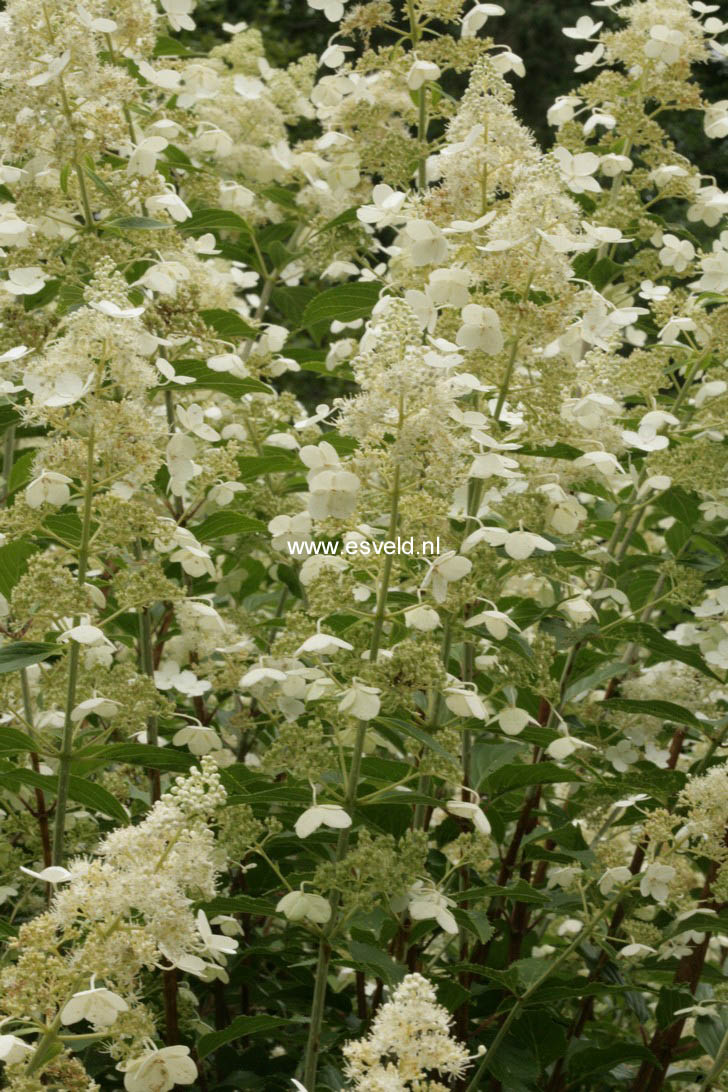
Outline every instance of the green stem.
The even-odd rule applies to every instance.
[[[419,89],[418,96],[418,129],[417,134],[419,143],[423,143],[426,139],[428,123],[427,114],[427,88],[424,86]],[[421,35],[413,0],[407,0],[407,12],[409,21],[410,35],[413,51],[417,46]],[[422,155],[418,161],[417,174],[417,187],[420,191],[426,188],[426,158]]]
[[[83,208],[85,221],[88,228],[97,232],[97,227],[93,217],[89,197],[82,166],[74,159],[73,166],[77,177]]]
[[[3,501],[6,502],[9,494],[10,478],[13,462],[15,448],[16,430],[15,425],[10,425],[6,431],[4,439],[3,458],[3,475],[4,479],[3,492]]]
[[[418,118],[418,141],[423,144],[426,140],[428,124],[427,111],[427,88],[425,84],[419,91]],[[418,190],[424,190],[427,184],[426,167],[426,156],[421,156],[418,162],[417,177]]]
[[[71,715],[75,706],[81,649],[79,642],[73,641],[69,655],[69,668],[62,743],[60,755],[53,841],[53,865],[60,865],[63,861],[63,845],[71,763],[73,752],[73,734],[74,726]],[[85,582],[88,562],[92,502],[93,498],[94,428],[91,424],[88,439],[86,477],[84,495],[81,540],[79,554],[77,584],[82,588]],[[81,624],[78,616],[74,621],[74,625]]]

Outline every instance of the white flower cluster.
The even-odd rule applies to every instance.
[[[398,1092],[415,1092],[424,1085],[434,1092],[439,1092],[447,1087],[435,1077],[463,1077],[470,1060],[465,1047],[450,1036],[450,1013],[436,1002],[436,993],[430,982],[419,974],[407,974],[391,997],[377,1012],[368,1035],[363,1039],[347,1043],[343,1049],[347,1067],[347,1074],[357,1092],[378,1092],[385,1088]]]

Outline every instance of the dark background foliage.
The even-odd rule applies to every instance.
[[[575,24],[577,17],[586,14],[607,21],[619,22],[607,9],[592,9],[587,0],[501,0],[507,15],[488,21],[487,30],[524,59],[528,75],[522,81],[514,77],[519,115],[533,130],[544,147],[552,143],[552,133],[546,122],[546,111],[557,96],[566,93],[578,84],[579,78],[572,73],[578,44],[563,37],[561,27]],[[303,0],[203,0],[197,10],[196,19],[206,46],[223,33],[221,23],[244,21],[259,28],[263,34],[269,59],[274,64],[285,64],[308,52],[320,53],[337,27]],[[723,189],[728,188],[728,160],[725,141],[708,141],[694,114],[682,115],[676,112],[670,120],[669,128],[681,152],[699,165],[706,175],[712,175]],[[728,64],[724,61],[704,65],[696,74],[708,98],[714,101],[727,97]],[[582,78],[589,80],[595,74],[591,71]]]

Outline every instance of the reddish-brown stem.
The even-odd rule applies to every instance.
[[[357,970],[355,973],[357,1006],[357,1015],[362,1021],[366,1021],[368,1017],[368,1012],[365,988],[365,977],[364,972]]]
[[[50,830],[44,792],[40,787],[35,787],[36,810],[35,814],[38,820],[43,856],[44,867],[49,867],[52,863],[52,854]],[[30,753],[32,768],[36,773],[40,773],[40,765],[37,753]]]
[[[175,968],[163,971],[163,986],[165,1021],[165,1041],[168,1046],[179,1044],[178,997],[177,973]]]

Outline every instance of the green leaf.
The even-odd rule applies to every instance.
[[[573,1053],[568,1062],[568,1070],[571,1076],[580,1081],[592,1076],[596,1078],[602,1077],[612,1069],[625,1062],[648,1060],[658,1065],[654,1055],[643,1045],[627,1042],[619,1042],[603,1048],[588,1046]]]
[[[24,486],[31,480],[32,474],[32,465],[36,455],[35,450],[30,450],[25,452],[14,461],[10,475],[8,486],[8,493],[12,494]]]
[[[200,312],[203,319],[210,326],[225,340],[234,341],[245,339],[251,339],[257,337],[259,333],[257,329],[247,323],[237,312],[218,309],[208,309]]]
[[[455,909],[454,915],[459,924],[470,932],[477,936],[481,943],[487,943],[492,937],[494,932],[494,928],[487,915],[484,911]]]
[[[57,299],[57,308],[60,314],[65,314],[82,306],[84,300],[83,289],[80,285],[72,283],[68,281],[63,281],[61,285]]]
[[[0,547],[0,593],[8,599],[14,587],[27,568],[28,559],[37,551],[37,547],[32,543],[22,540],[17,540]]]
[[[87,751],[78,752],[74,758],[74,766],[79,772],[83,770],[87,771],[115,762],[155,769],[179,772],[186,772],[194,762],[194,756],[170,747],[156,747],[148,744],[128,743],[118,743],[99,748],[91,748]]]
[[[87,164],[84,169],[85,172],[97,188],[107,196],[112,197],[114,196],[114,192],[99,176],[92,167]]]
[[[630,669],[623,661],[606,663],[586,675],[578,678],[569,685],[565,693],[565,701],[569,700],[575,696],[593,689],[612,678],[626,673]]]
[[[44,521],[44,528],[73,546],[80,546],[82,535],[82,524],[80,518],[74,513],[48,515]]]
[[[208,1033],[200,1038],[197,1045],[198,1056],[203,1059],[224,1045],[239,1038],[266,1033],[289,1023],[287,1019],[265,1015],[238,1016],[225,1028],[219,1031]]]
[[[716,1058],[720,1049],[722,1042],[728,1028],[724,1018],[717,1016],[699,1016],[695,1021],[694,1029],[696,1037],[703,1048],[712,1058]]]
[[[539,762],[531,764],[520,763],[506,764],[495,771],[486,779],[492,791],[503,792],[534,784],[557,784],[565,782],[578,782],[583,779],[574,771],[550,762]]]
[[[51,280],[46,282],[42,289],[35,294],[23,296],[23,302],[24,310],[29,312],[39,307],[45,306],[54,300],[58,294],[61,282],[58,280]]]
[[[688,492],[679,486],[672,486],[658,497],[655,502],[655,506],[663,510],[679,522],[690,528],[694,527],[701,517],[698,498],[693,494]]]
[[[387,717],[381,717],[374,720],[375,725],[382,725],[399,733],[403,732],[446,760],[451,763],[456,763],[455,757],[451,754],[427,731],[408,721]]]
[[[48,643],[19,641],[0,647],[0,674],[8,673],[43,661],[54,655],[60,654],[62,650],[56,645]]]
[[[281,313],[291,326],[297,326],[301,324],[306,308],[317,295],[317,289],[307,285],[300,285],[277,288],[273,291],[271,299],[273,304]]]
[[[191,529],[196,538],[201,542],[207,542],[227,535],[260,533],[266,531],[266,525],[261,521],[247,516],[236,511],[221,511],[212,514],[201,523]]]
[[[4,430],[9,426],[17,423],[21,418],[19,413],[15,407],[10,403],[0,404],[0,429]]]
[[[355,940],[351,940],[349,944],[349,951],[353,964],[359,964],[364,969],[383,980],[389,986],[395,985],[401,981],[405,973],[405,968],[393,961],[387,953],[374,945]]]
[[[355,206],[346,210],[324,224],[318,231],[320,233],[331,231],[351,223],[358,223],[357,211],[359,206]]]
[[[547,895],[533,887],[524,880],[520,879],[506,887],[495,884],[484,885],[462,891],[457,897],[462,899],[473,900],[483,898],[501,898],[521,903],[528,903],[536,905],[547,905],[550,900]]]
[[[252,456],[241,456],[237,461],[240,468],[240,476],[243,481],[255,479],[265,474],[290,471],[295,464],[293,459],[288,455],[281,453],[274,455]]]
[[[695,1005],[695,1000],[689,990],[666,986],[660,990],[659,997],[656,1008],[656,1016],[658,1027],[663,1028],[668,1027],[678,1019],[675,1014],[679,1010]]]
[[[684,786],[686,779],[686,775],[683,771],[659,768],[646,761],[641,761],[629,767],[627,772],[618,774],[612,781],[620,798],[633,792],[638,793],[643,792],[648,794],[666,806],[674,799]]]
[[[180,41],[168,36],[160,36],[156,41],[153,54],[154,57],[169,56],[191,56],[194,54]]]
[[[173,230],[173,224],[153,218],[144,216],[128,216],[100,222],[98,225],[99,229],[106,230],[111,228],[122,230]]]
[[[708,666],[698,652],[669,640],[653,626],[643,622],[624,622],[614,629],[613,634],[645,648],[654,654],[659,661],[672,660],[677,660],[691,666],[701,673],[713,679],[719,678]]]
[[[185,390],[200,388],[218,391],[233,398],[242,398],[245,394],[254,393],[260,393],[271,394],[271,388],[258,380],[247,377],[240,378],[226,372],[217,372],[209,369],[203,361],[190,359],[175,360],[175,370],[181,375],[185,375],[193,378],[194,382],[186,385]]]
[[[303,314],[303,325],[314,326],[318,324],[335,320],[349,322],[368,317],[379,297],[381,286],[378,282],[354,282],[335,286],[326,290],[309,303]]]
[[[192,216],[183,222],[182,231],[196,233],[202,233],[214,230],[229,230],[242,231],[251,236],[253,231],[250,226],[243,218],[233,211],[216,208],[204,208],[194,212]]]
[[[70,799],[93,812],[99,812],[122,823],[127,823],[129,818],[125,809],[113,795],[101,786],[84,778],[71,775],[69,779],[68,794]],[[16,789],[24,785],[42,789],[47,795],[57,795],[58,781],[56,777],[37,773],[32,770],[18,769],[0,774],[0,786],[12,789]]]
[[[619,711],[658,718],[662,720],[685,725],[705,731],[706,723],[698,719],[693,713],[681,706],[671,702],[658,700],[638,700],[619,698],[611,698],[599,703],[608,714],[611,709]]]
[[[0,726],[0,752],[9,753],[33,753],[36,749],[36,745],[29,735],[19,730],[8,726]]]
[[[203,909],[206,914],[220,914],[245,913],[257,915],[270,916],[275,912],[275,906],[263,900],[244,895],[236,895],[234,896],[220,896],[208,901],[197,904],[198,908]]]
[[[588,280],[599,292],[607,285],[622,268],[619,264],[608,258],[598,258],[598,251],[591,252],[577,256],[573,262],[574,276]]]
[[[550,444],[535,445],[525,444],[519,449],[519,455],[531,457],[564,459],[565,460],[572,461],[584,454],[583,450],[563,442],[557,442]]]
[[[284,208],[295,212],[298,208],[296,201],[296,191],[277,185],[269,185],[261,191],[261,195]]]

